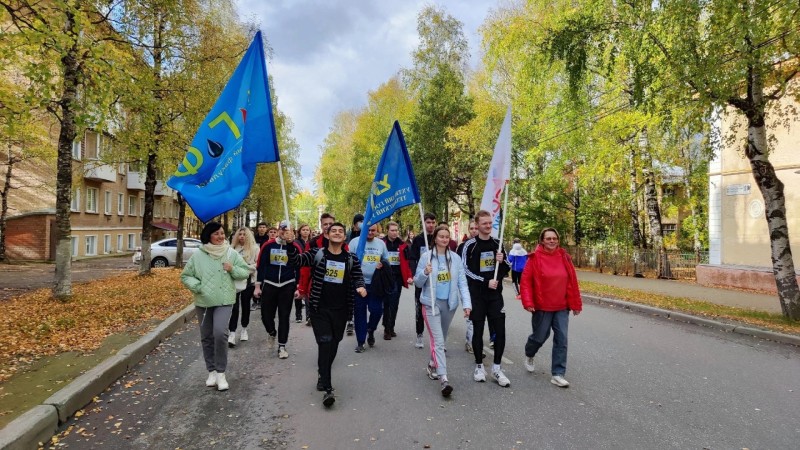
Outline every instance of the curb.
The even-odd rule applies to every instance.
[[[700,317],[685,313],[677,312],[621,300],[613,299],[591,295],[582,294],[582,298],[601,305],[607,305],[660,317],[670,320],[677,320],[683,322],[706,327],[726,332],[731,332],[777,342],[796,346],[800,346],[800,336],[792,335],[728,323]]]
[[[192,304],[169,317],[154,329],[133,343],[123,348],[116,354],[81,375],[39,405],[26,412],[0,430],[0,449],[7,450],[37,449],[40,442],[46,442],[57,433],[59,425],[64,423],[77,411],[84,407],[129,370],[145,358],[147,354],[195,316],[195,306]]]

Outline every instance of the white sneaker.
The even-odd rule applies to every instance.
[[[235,331],[229,333],[228,342],[228,346],[230,347],[234,347],[236,344],[236,336]]]
[[[415,346],[417,348],[424,348],[423,338],[422,335],[417,335]]]
[[[465,341],[465,350],[469,353],[473,353],[473,348],[471,342],[467,341],[466,343]]]
[[[289,354],[285,348],[286,347],[280,346],[278,352],[278,357],[281,359],[287,359],[289,356]]]
[[[209,387],[213,387],[217,385],[217,383],[218,375],[216,371],[210,371],[208,377],[206,381],[206,386]]]
[[[486,380],[486,372],[482,367],[478,366],[476,366],[473,377],[475,382],[485,382]]]
[[[526,357],[525,363],[524,364],[527,371],[533,373],[535,370],[535,366],[534,357]]]
[[[509,387],[511,383],[509,379],[505,376],[501,369],[493,372],[493,376],[497,382],[501,387]]]
[[[217,373],[217,390],[220,391],[225,391],[229,389],[229,385],[226,379],[225,374],[226,373]]]
[[[553,375],[551,379],[551,383],[555,385],[560,387],[565,388],[569,387],[569,383],[563,376],[559,375]]]
[[[249,337],[248,335],[247,328],[242,328],[242,330],[240,336],[240,341],[248,341]]]

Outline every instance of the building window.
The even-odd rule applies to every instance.
[[[97,199],[98,189],[94,188],[87,188],[86,208],[86,212],[95,213],[97,212]]]
[[[85,256],[93,256],[97,254],[97,236],[85,236]]]
[[[130,216],[134,216],[136,215],[137,207],[137,197],[135,196],[129,196],[129,202],[128,215]]]
[[[114,250],[111,246],[111,235],[106,234],[105,236],[104,234],[104,254],[108,254],[112,252]]]
[[[76,212],[80,212],[80,197],[81,189],[79,188],[75,188],[72,193],[71,204],[71,211]]]
[[[662,231],[664,235],[670,235],[675,233],[677,228],[677,224],[662,224]]]
[[[128,243],[127,241],[128,250],[134,250],[136,245],[136,241],[135,234],[131,233],[130,232],[127,236]]]
[[[76,236],[72,236],[70,237],[71,243],[71,253],[72,257],[77,257],[78,255],[79,238]]]
[[[118,193],[118,207],[117,214],[120,216],[124,215],[124,194],[120,193]]]
[[[80,140],[78,140],[73,142],[72,147],[72,158],[75,160],[80,161],[81,159],[81,149],[82,145]]]
[[[87,131],[85,135],[85,140],[84,155],[85,159],[90,160],[96,160],[100,158],[99,147],[99,135],[96,133]]]
[[[107,215],[111,215],[112,207],[112,195],[111,191],[105,191],[104,200],[104,213]]]
[[[161,217],[161,203],[159,202],[154,202],[154,217],[157,218]]]
[[[117,252],[122,252],[123,248],[123,236],[122,234],[118,234],[117,237]]]

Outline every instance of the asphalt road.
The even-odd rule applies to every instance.
[[[58,448],[215,449],[285,448],[304,449],[394,449],[417,448],[450,449],[597,449],[612,448],[795,449],[800,441],[800,348],[588,304],[581,316],[571,318],[567,379],[573,384],[567,390],[550,385],[550,343],[537,356],[537,371],[530,375],[523,367],[523,345],[530,327],[529,316],[506,289],[509,338],[504,368],[513,385],[509,388],[472,381],[473,358],[463,350],[464,320],[455,319],[448,340],[448,371],[455,390],[450,400],[440,397],[438,383],[427,379],[424,370],[427,350],[413,349],[413,299],[407,290],[403,295],[398,328],[399,337],[387,342],[379,338],[376,347],[363,354],[353,353],[354,337],[345,337],[333,369],[337,401],[329,411],[321,405],[321,393],[316,391],[316,351],[311,328],[292,323],[288,360],[278,360],[275,348],[269,347],[257,312],[250,327],[251,339],[229,352],[229,391],[220,393],[203,385],[206,377],[196,324],[189,325],[164,343],[66,426]]]

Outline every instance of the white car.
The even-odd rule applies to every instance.
[[[151,244],[151,267],[165,267],[176,265],[177,245],[177,238],[167,238]],[[183,239],[183,263],[185,264],[195,251],[199,250],[202,245],[200,240],[189,238]],[[141,248],[137,248],[132,258],[134,264],[139,264],[142,257]]]

